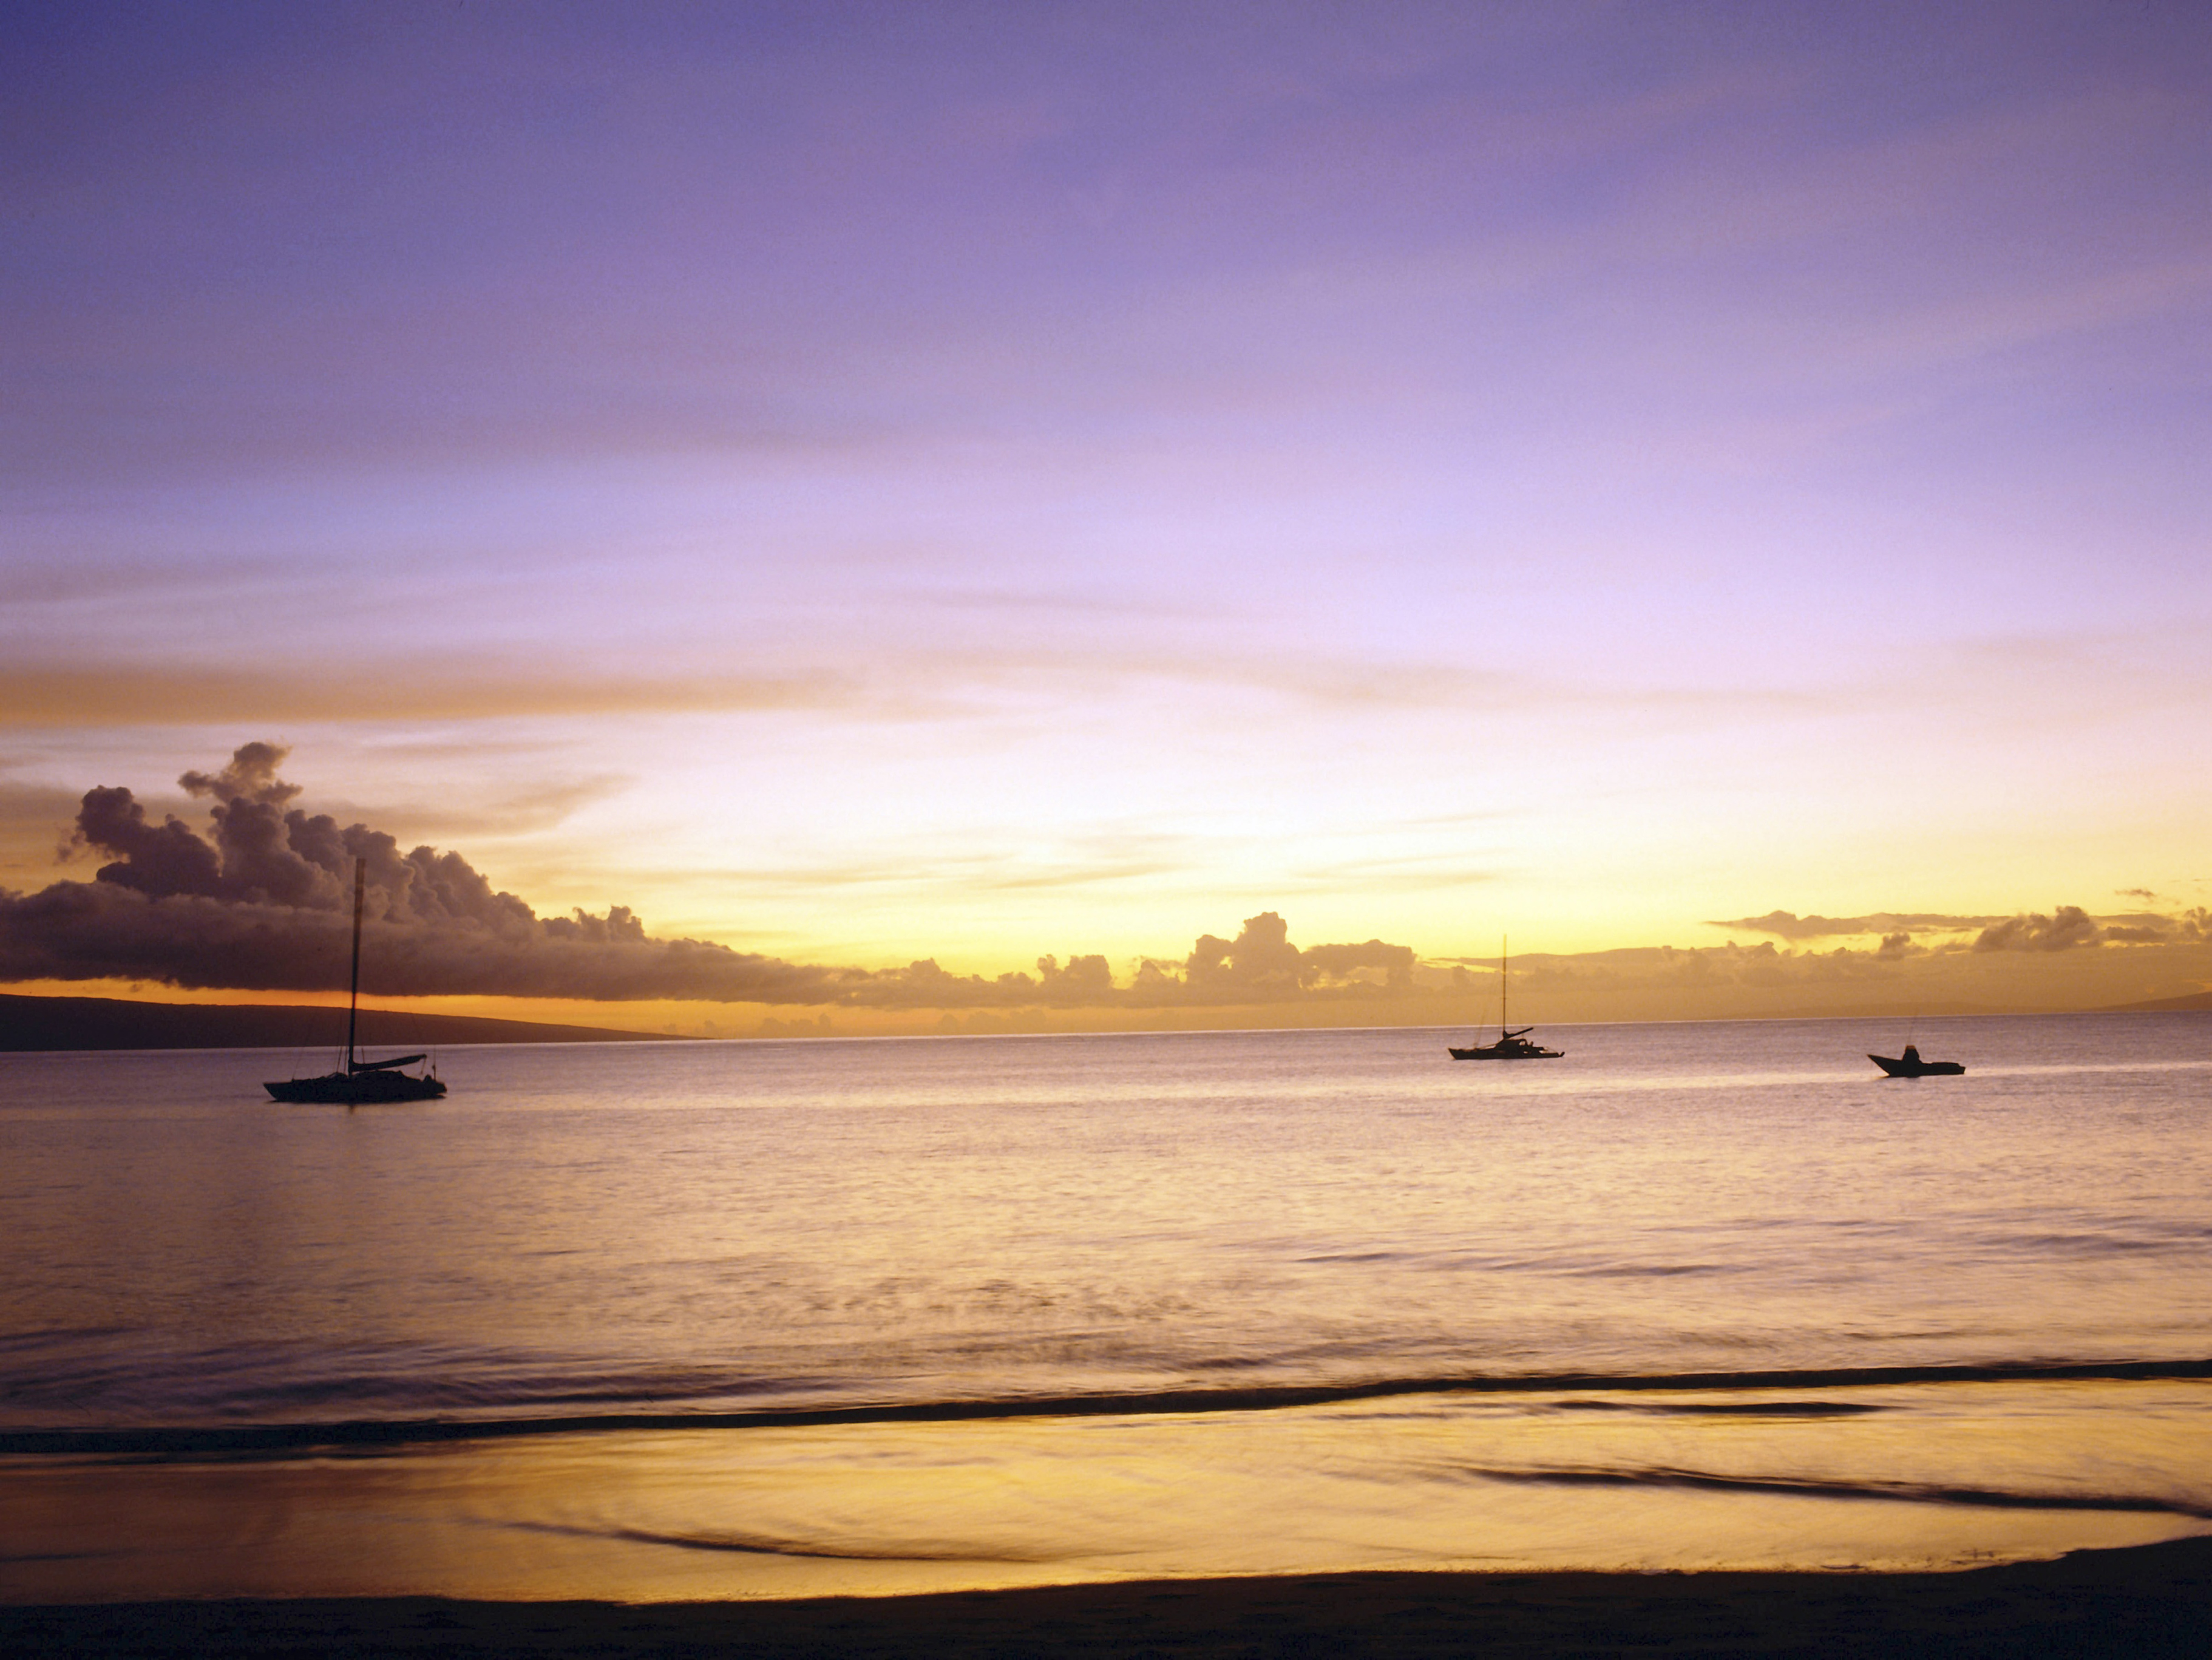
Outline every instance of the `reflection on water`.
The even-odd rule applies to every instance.
[[[744,1596],[1348,1566],[1948,1563],[2204,1529],[2207,1383],[2162,1378],[1972,1382],[1929,1368],[2203,1359],[2212,1314],[2207,1016],[1923,1021],[1919,1038],[1969,1061],[1966,1078],[1893,1082],[1857,1057],[1899,1041],[1889,1024],[1835,1022],[1583,1029],[1544,1069],[1453,1067],[1437,1033],[1374,1032],[448,1050],[447,1102],[371,1112],[279,1107],[257,1095],[265,1054],[0,1057],[0,1202],[10,1229],[0,1359],[0,1593],[15,1598],[179,1590],[452,1590],[482,1595]],[[1789,1389],[1401,1395],[1281,1408],[931,1420],[939,1408],[1138,1391],[1304,1389],[1400,1380],[1796,1374]],[[191,1445],[32,1447],[27,1431],[298,1426],[252,1457]],[[532,1421],[502,1441],[386,1442],[320,1425],[488,1418]],[[687,1426],[666,1414],[852,1408],[910,1411],[902,1421]],[[1901,1368],[1881,1389],[1837,1379]]]

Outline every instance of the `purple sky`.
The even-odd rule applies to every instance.
[[[2178,909],[2212,898],[2201,842],[2212,769],[2212,14],[2201,6],[439,6],[11,7],[0,80],[0,513],[7,886],[52,880],[52,800],[101,783],[184,808],[167,781],[269,738],[318,794],[468,855],[544,910],[629,903],[655,927],[811,959],[1003,969],[1044,950],[1170,953],[1261,908],[1284,910],[1302,940],[1391,939],[1431,954],[1699,941],[1708,916],[2116,907],[2124,887]]]

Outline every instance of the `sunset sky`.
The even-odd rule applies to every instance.
[[[1674,946],[1875,951],[1886,933],[1963,945],[2009,917],[2083,910],[2082,954],[2161,953],[2134,996],[2212,986],[2212,10],[2199,3],[1976,5],[16,5],[0,53],[0,890],[90,883],[104,853],[56,854],[95,786],[206,830],[210,802],[176,781],[266,742],[306,810],[455,853],[544,918],[628,906],[654,939],[696,939],[783,963],[995,975],[1098,952],[1118,980],[1273,911],[1296,946],[1383,940],[1425,961]],[[1716,927],[1780,913],[1864,921],[1839,935]],[[44,990],[134,979],[14,970]]]

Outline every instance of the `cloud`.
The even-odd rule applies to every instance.
[[[1183,962],[1147,962],[1122,986],[1103,956],[1040,957],[1032,973],[957,976],[927,958],[893,970],[794,964],[697,939],[654,938],[628,907],[540,918],[520,897],[496,890],[458,853],[424,846],[404,851],[391,835],[295,806],[301,791],[277,775],[289,751],[260,741],[242,745],[218,772],[185,771],[179,786],[210,804],[205,833],[171,815],[155,823],[129,787],[97,786],[80,798],[70,842],[106,858],[90,881],[59,881],[33,895],[0,890],[0,981],[129,979],[198,989],[311,991],[331,988],[346,954],[354,860],[366,863],[363,988],[375,994],[755,1002],[881,1009],[1218,1006],[1411,993],[1416,959],[1411,948],[1380,941],[1297,947],[1274,911],[1248,918],[1234,940],[1203,935]]]
[[[1927,956],[1906,945],[1869,952],[1839,946],[1830,952],[1789,952],[1769,940],[1748,947],[1732,941],[1723,946],[1681,949],[1672,946],[1619,948],[1569,958],[1533,954],[1515,958],[1514,976],[1533,992],[1559,993],[1644,988],[1686,993],[1709,993],[1733,987],[1777,992],[1826,988],[1851,983],[1896,984],[1901,956]]]
[[[2097,922],[2077,906],[2059,906],[2054,916],[2025,913],[1984,928],[1973,943],[1974,952],[2020,951],[2054,952],[2098,943],[2101,936]]]
[[[1269,1001],[1327,988],[1375,988],[1375,972],[1387,988],[1410,987],[1415,956],[1410,949],[1373,939],[1360,945],[1323,945],[1302,951],[1288,940],[1287,924],[1272,910],[1246,920],[1237,939],[1228,942],[1211,934],[1201,936],[1185,962],[1180,981],[1188,1001]]]
[[[2174,916],[2138,912],[2124,916],[2100,918],[2101,938],[2107,942],[2137,944],[2197,943],[2212,939],[2212,915],[2200,906]]]
[[[2053,952],[2095,944],[2175,944],[2212,939],[2202,909],[2172,917],[2146,912],[2101,918],[2090,916],[2080,907],[2061,906],[2052,917],[2032,913],[2007,917],[1919,913],[1876,913],[1857,917],[1834,918],[1778,910],[1759,917],[1710,921],[1705,926],[1765,933],[1792,940],[1881,934],[1877,957],[1891,960],[1927,950],[1913,943],[1912,931],[1955,933],[1978,929],[1971,948],[1976,952]],[[2149,900],[2156,897],[2147,890],[2126,890],[2126,896]]]
[[[1302,950],[1290,941],[1285,919],[1273,911],[1246,919],[1234,940],[1203,934],[1182,962],[1145,959],[1129,985],[1116,985],[1103,956],[1074,956],[1063,967],[1054,956],[1038,958],[1036,976],[1010,972],[988,981],[979,976],[954,976],[930,960],[872,975],[847,990],[842,1000],[858,1006],[958,1008],[1081,1007],[1157,1008],[1240,1006],[1407,994],[1415,990],[1413,949],[1372,939],[1363,944],[1321,945]]]
[[[481,995],[623,1000],[651,999],[814,1002],[838,1000],[837,971],[803,968],[697,940],[648,940],[619,906],[606,918],[536,919],[525,913],[505,927],[381,918],[365,926],[363,988],[377,995]],[[344,959],[348,919],[340,912],[182,894],[155,900],[117,885],[64,883],[32,896],[0,895],[0,980],[114,978],[151,981],[187,988],[305,991],[330,989]]]
[[[1837,938],[1914,931],[1956,932],[1987,927],[2003,920],[1996,917],[1920,913],[1876,913],[1840,919],[1810,915],[1801,918],[1794,913],[1777,909],[1763,916],[1708,921],[1705,926],[1743,932],[1761,933],[1791,940],[1822,938]]]
[[[59,882],[34,895],[0,893],[0,980],[130,978],[194,988],[293,990],[328,989],[344,956],[354,860],[367,865],[364,986],[377,994],[836,1002],[865,971],[797,965],[696,939],[653,939],[627,908],[542,919],[520,897],[495,889],[460,854],[422,846],[405,852],[391,835],[293,806],[300,790],[276,775],[288,751],[274,744],[246,744],[218,773],[188,771],[178,781],[190,795],[212,799],[207,835],[172,816],[155,824],[128,787],[88,789],[79,802],[72,843],[110,856],[90,882]]]

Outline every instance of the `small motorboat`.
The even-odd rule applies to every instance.
[[[1914,1078],[1939,1075],[1962,1075],[1966,1069],[1962,1064],[1954,1061],[1931,1061],[1923,1060],[1914,1045],[1907,1044],[1899,1057],[1894,1058],[1869,1054],[1869,1057],[1890,1077]]]

